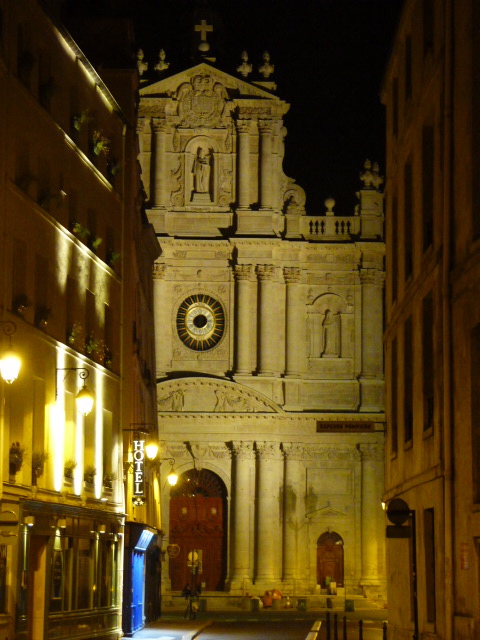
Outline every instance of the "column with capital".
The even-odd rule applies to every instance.
[[[256,442],[258,465],[257,507],[256,511],[257,521],[257,567],[256,582],[277,583],[281,580],[282,574],[281,551],[280,506],[279,502],[282,464],[282,457],[278,442]]]
[[[154,315],[157,326],[169,327],[169,323],[167,306],[161,302],[167,298],[167,284],[166,279],[167,265],[159,263],[154,263],[153,270]],[[166,355],[168,352],[168,343],[169,335],[156,330],[155,335],[156,371],[156,377],[165,377],[167,369],[167,360]]]
[[[361,300],[362,308],[361,328],[362,334],[362,368],[360,380],[362,385],[362,410],[368,410],[375,411],[384,408],[383,395],[383,293],[385,274],[377,269],[361,269],[360,274],[362,296]]]
[[[269,376],[274,375],[276,370],[278,343],[277,344],[278,336],[276,328],[278,318],[275,312],[276,305],[275,286],[274,278],[275,274],[275,269],[273,265],[257,265],[256,270],[259,283],[259,298],[258,311],[259,317],[258,354],[258,371],[259,375]]]
[[[250,120],[238,120],[236,124],[238,135],[238,150],[237,173],[238,203],[239,209],[248,210],[250,206],[250,136],[251,123]]]
[[[234,441],[232,445],[232,500],[231,551],[232,564],[230,574],[230,590],[248,590],[252,582],[253,552],[254,489],[255,475],[255,454],[252,442]]]
[[[252,296],[252,284],[251,279],[252,269],[252,265],[235,265],[234,273],[236,282],[236,296],[235,300],[236,304],[236,319],[234,335],[235,341],[235,374],[248,374],[252,372],[251,351],[251,333],[253,329],[250,325],[250,319]]]
[[[361,456],[362,471],[361,510],[362,525],[361,530],[361,560],[362,564],[361,585],[379,585],[378,564],[378,515],[381,509],[381,496],[378,489],[377,474],[377,466],[382,456],[377,444],[363,444],[357,446]]]
[[[272,144],[273,122],[270,120],[259,120],[258,123],[261,143],[260,148],[260,209],[272,209],[272,178],[273,174],[272,151]]]
[[[166,136],[167,124],[165,120],[158,118],[152,118],[153,140],[153,184],[153,189],[152,206],[156,208],[164,207],[167,195],[166,192]]]
[[[300,377],[300,374],[303,369],[306,356],[305,351],[306,337],[305,332],[306,320],[304,311],[305,307],[302,302],[301,295],[301,269],[294,267],[285,267],[283,270],[284,279],[286,284],[286,365],[285,372],[287,377]]]
[[[305,466],[304,461],[307,454],[305,445],[296,443],[282,443],[282,449],[285,460],[284,495],[284,510],[283,553],[284,581],[291,581],[293,587],[303,578],[307,575],[306,564],[306,551],[307,547],[306,534],[305,501]]]

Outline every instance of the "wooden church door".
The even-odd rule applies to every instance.
[[[338,587],[344,587],[344,551],[342,538],[336,532],[326,532],[320,536],[317,542],[317,582],[321,587],[325,587],[327,578],[336,582]]]
[[[176,487],[172,489],[170,503],[170,532],[169,539],[171,544],[177,544],[180,548],[179,554],[169,562],[172,590],[182,590],[187,585],[203,585],[203,589],[210,591],[224,590],[226,571],[226,541],[225,530],[226,513],[225,504],[226,492],[220,478],[207,470],[198,471],[194,469],[182,475]]]

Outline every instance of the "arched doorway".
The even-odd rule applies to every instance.
[[[344,587],[344,553],[343,540],[338,533],[326,531],[317,539],[317,583],[322,587],[326,587],[328,582],[327,578],[336,582],[338,587]]]
[[[176,557],[170,559],[170,575],[172,590],[181,590],[187,585],[201,585],[203,590],[214,591],[223,591],[226,577],[227,521],[227,492],[223,481],[214,473],[208,470],[192,469],[181,475],[176,486],[172,488],[170,496],[170,543],[179,545],[180,551]],[[191,556],[197,559],[197,566],[192,567]]]

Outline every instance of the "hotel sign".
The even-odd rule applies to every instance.
[[[133,440],[133,502],[135,506],[142,506],[145,502],[144,490],[145,488],[145,479],[144,475],[145,469],[145,440]]]

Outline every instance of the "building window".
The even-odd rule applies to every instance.
[[[398,386],[397,382],[398,376],[398,356],[397,339],[393,338],[391,345],[391,373],[390,377],[391,383],[391,453],[396,454],[398,450]]]
[[[393,136],[397,137],[398,133],[398,129],[399,119],[398,115],[399,111],[398,106],[399,95],[398,86],[398,79],[394,77],[392,85],[392,126]]]
[[[25,241],[15,238],[13,242],[13,254],[12,277],[12,311],[18,315],[23,317],[31,303],[28,299],[26,293],[26,257],[27,253]]]
[[[423,299],[422,324],[422,344],[423,388],[424,410],[424,430],[433,428],[434,420],[434,325],[433,300],[432,291]]]
[[[392,199],[391,224],[392,232],[391,244],[392,256],[392,271],[391,275],[392,291],[392,303],[396,301],[397,297],[398,283],[398,214],[398,199],[396,195]]]
[[[430,508],[424,510],[424,543],[426,591],[426,615],[428,623],[435,622],[436,616],[436,609],[435,602],[436,598],[435,581],[435,546],[434,523],[434,509]]]
[[[423,249],[424,251],[433,244],[434,212],[434,130],[432,125],[424,125],[422,132],[422,190],[423,236]]]
[[[423,49],[424,57],[433,52],[434,36],[435,8],[435,4],[434,0],[423,0]]]
[[[405,324],[404,343],[404,440],[406,444],[412,442],[413,438],[413,334],[412,319],[410,315]]]
[[[409,102],[412,96],[412,46],[411,37],[407,35],[405,42],[405,102]]]
[[[471,331],[471,414],[472,436],[472,453],[473,475],[473,499],[475,503],[480,503],[480,323]]]
[[[0,545],[0,613],[6,613],[7,611],[7,549],[8,549],[7,545]]]
[[[413,267],[413,196],[412,173],[412,165],[410,161],[405,164],[404,171],[404,244],[405,272],[405,281],[412,275]]]
[[[470,167],[471,173],[470,179],[472,186],[472,205],[471,209],[473,236],[476,240],[480,238],[480,182],[477,177],[480,173],[480,127],[477,118],[473,116],[471,128],[471,143],[469,147],[472,151],[472,162]],[[471,73],[470,84],[472,93],[471,102],[471,114],[477,114],[480,112],[480,83],[477,81],[480,76],[480,39],[478,36],[478,26],[480,23],[480,2],[472,2],[471,27],[470,39],[472,51],[470,59],[472,68]]]

